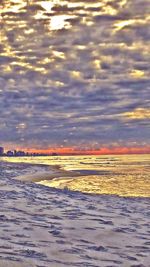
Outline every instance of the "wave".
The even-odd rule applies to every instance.
[[[17,167],[15,173],[18,172],[16,179],[26,182],[34,182],[46,186],[53,187],[61,189],[68,189],[72,191],[78,191],[86,193],[95,194],[103,194],[116,195],[128,197],[150,197],[149,185],[150,185],[149,173],[149,169],[148,165],[149,159],[147,155],[138,155],[134,156],[127,157],[119,156],[114,156],[105,158],[92,156],[90,157],[81,156],[75,157],[58,157],[57,159],[52,157],[28,158],[24,158],[6,159],[12,162],[12,160],[19,164],[30,163],[31,168],[28,168],[23,171],[23,173],[20,173],[20,168]]]
[[[79,175],[79,173],[74,171],[69,171],[62,169],[60,165],[52,165],[54,166],[49,166],[49,170],[48,171],[44,171],[32,173],[27,174],[15,177],[15,179],[20,180],[26,182],[36,182],[49,181],[57,178],[68,177],[78,177]]]

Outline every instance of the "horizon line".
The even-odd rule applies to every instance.
[[[16,150],[23,151],[26,153],[32,153],[49,154],[56,153],[60,155],[109,155],[113,154],[117,155],[132,154],[150,154],[150,146],[134,147],[114,147],[108,148],[110,147],[104,147],[96,149],[85,148],[65,147],[57,147],[44,149],[38,148],[27,148],[18,146],[14,149],[6,148],[5,151],[11,150],[12,151]]]

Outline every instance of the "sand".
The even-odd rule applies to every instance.
[[[127,198],[105,195],[91,195],[65,190],[54,189],[30,182],[29,180],[35,180],[35,177],[41,177],[42,173],[34,174],[32,179],[27,175],[22,176],[22,180],[27,183],[11,178],[0,182],[0,199],[1,203],[0,214],[0,267],[33,267],[64,267],[68,266],[73,267],[113,267],[117,266],[132,267],[149,267],[150,257],[149,258],[150,247],[149,236],[150,232],[149,225],[149,198]],[[62,170],[55,170],[58,172]]]

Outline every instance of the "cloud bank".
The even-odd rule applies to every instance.
[[[1,17],[2,41],[0,49],[0,142],[7,146],[33,147],[37,148],[58,147],[89,147],[93,148],[111,146],[150,146],[149,136],[150,128],[150,108],[149,93],[150,81],[149,64],[150,60],[149,27],[148,0],[139,0],[133,1],[129,0],[93,1],[37,1],[36,5],[34,1],[6,1],[2,0]]]

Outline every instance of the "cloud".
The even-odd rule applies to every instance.
[[[144,108],[137,108],[129,112],[126,112],[122,114],[125,119],[130,120],[150,120],[150,107],[149,109],[147,108],[148,109]]]
[[[149,48],[147,44],[149,35],[148,20],[148,0],[126,1],[113,1],[85,1],[66,1],[64,6],[62,2],[57,5],[43,5],[43,1],[38,1],[38,7],[32,0],[28,6],[21,1],[17,4],[7,6],[3,0],[1,28],[2,28],[2,43],[0,47],[0,71],[1,75],[0,82],[0,123],[1,127],[0,138],[1,142],[21,145],[46,147],[54,144],[68,146],[98,144],[106,144],[110,145],[115,142],[128,145],[136,141],[140,144],[149,144],[149,90]],[[62,16],[61,25],[51,25],[51,21],[57,23],[60,15]]]

